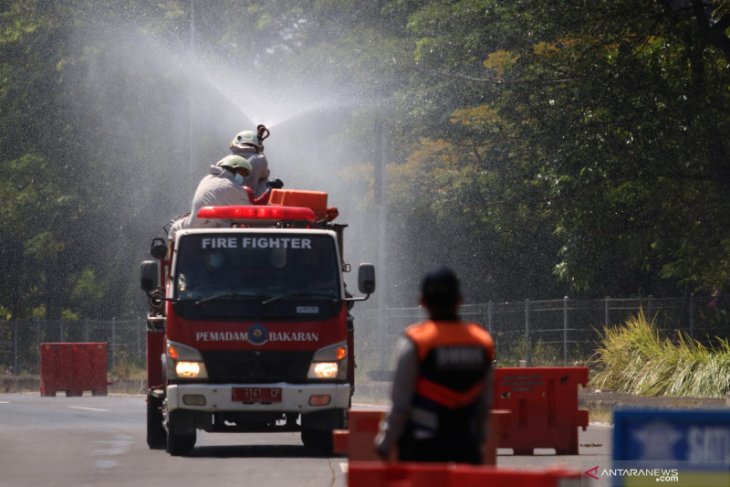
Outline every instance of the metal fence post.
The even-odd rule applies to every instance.
[[[491,334],[492,330],[493,324],[493,305],[492,300],[488,301],[488,309],[487,324],[488,330]]]
[[[649,295],[647,299],[647,317],[651,322],[652,316],[652,295]]]
[[[111,340],[111,366],[112,370],[115,369],[115,318],[112,318],[112,324],[111,329],[112,333]]]
[[[691,337],[694,337],[694,293],[691,293],[689,297],[689,307],[688,311],[689,315],[689,332]]]
[[[36,321],[35,323],[36,331],[36,348],[35,346],[36,359],[35,363],[36,365],[36,369],[40,374],[40,352],[41,336],[40,323]]]
[[[609,326],[610,322],[609,321],[610,318],[609,313],[610,313],[609,306],[609,298],[610,297],[606,296],[604,302],[604,326]]]
[[[18,325],[17,321],[13,321],[14,326],[13,329],[13,349],[14,347],[13,356],[13,374],[19,374],[18,359]]]
[[[141,361],[142,357],[141,345],[142,339],[142,332],[141,334],[142,327],[140,326],[140,322],[139,322],[135,320],[137,332],[137,355],[135,360],[137,362]]]
[[[563,362],[567,367],[568,361],[568,342],[567,338],[568,330],[568,296],[564,296],[563,301]]]
[[[89,342],[89,326],[88,319],[84,319],[84,340],[85,342]]]
[[[527,366],[531,366],[531,351],[530,328],[529,299],[525,299],[524,319],[525,321],[525,358]]]

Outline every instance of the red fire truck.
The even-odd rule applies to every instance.
[[[151,254],[156,259],[141,263],[141,286],[148,294],[150,306],[147,321],[147,442],[151,449],[166,449],[171,455],[186,455],[195,445],[197,431],[230,432],[300,431],[304,445],[329,453],[332,447],[332,430],[345,427],[354,387],[353,319],[349,311],[355,301],[366,299],[375,289],[374,266],[362,263],[358,270],[358,286],[364,297],[352,297],[346,290],[343,274],[351,269],[343,260],[343,232],[346,225],[331,222],[336,213],[326,207],[326,193],[290,190],[273,190],[269,205],[204,207],[197,216],[209,226],[178,231],[168,242],[161,238],[153,239]]]

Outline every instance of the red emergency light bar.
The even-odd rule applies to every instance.
[[[289,221],[305,221],[311,223],[315,222],[316,218],[314,211],[310,208],[302,207],[272,206],[206,206],[201,208],[198,212],[198,218],[203,219],[227,219],[260,220]]]

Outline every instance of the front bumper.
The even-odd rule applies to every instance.
[[[166,390],[167,400],[167,407],[169,411],[180,409],[213,413],[218,412],[245,412],[262,411],[300,413],[306,413],[331,409],[345,409],[349,407],[351,391],[350,384],[302,384],[275,383],[271,384],[182,384],[168,385]],[[282,399],[280,403],[245,403],[232,401],[233,389],[238,387],[281,387]],[[333,398],[327,406],[310,406],[310,396],[328,394]],[[183,399],[184,395],[200,395],[205,397],[205,405],[195,406],[184,403]]]

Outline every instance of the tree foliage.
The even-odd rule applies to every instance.
[[[134,272],[149,239],[169,217],[186,210],[196,178],[225,152],[225,143],[257,107],[282,103],[293,112],[316,115],[281,129],[295,148],[278,154],[291,180],[328,190],[369,228],[377,225],[377,204],[387,203],[388,295],[394,300],[404,299],[426,266],[439,262],[452,265],[463,275],[468,299],[512,299],[565,295],[663,295],[728,288],[730,276],[730,4],[722,0],[503,1],[497,0],[381,0],[373,2],[312,0],[274,2],[173,0],[161,2],[15,0],[0,6],[0,229],[0,317],[93,317],[137,315],[142,307]],[[384,190],[369,168],[387,162]],[[362,232],[364,253],[376,252],[375,234]]]
[[[412,15],[408,26],[419,39],[413,56],[424,74],[416,78],[414,89],[428,102],[412,108],[410,124],[428,131],[441,131],[452,144],[464,144],[462,159],[489,153],[482,170],[498,163],[499,184],[473,180],[473,186],[506,194],[495,200],[506,207],[496,221],[499,235],[510,234],[502,228],[543,228],[534,245],[558,246],[558,252],[547,256],[553,263],[555,275],[577,292],[596,295],[663,294],[727,286],[722,229],[727,228],[728,108],[728,58],[723,47],[727,39],[728,5],[722,2],[627,2],[522,2],[512,5],[494,1],[432,2]],[[472,199],[475,212],[487,215],[495,211],[486,199]],[[530,253],[521,255],[536,264],[540,254]],[[465,16],[458,30],[450,24]],[[452,130],[444,128],[448,116]]]

